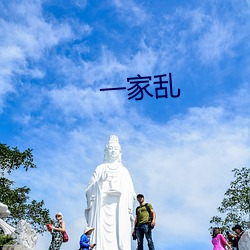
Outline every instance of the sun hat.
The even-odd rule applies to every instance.
[[[86,227],[84,231],[84,235],[85,234],[90,231],[93,231],[95,229],[92,227]]]
[[[60,212],[57,212],[55,215],[55,216],[60,215],[62,218],[63,216],[64,215]]]

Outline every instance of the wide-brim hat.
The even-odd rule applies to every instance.
[[[84,235],[85,234],[90,231],[93,231],[95,229],[92,227],[86,227],[84,231]]]
[[[235,229],[239,229],[239,230],[243,231],[241,226],[240,225],[236,225],[232,228],[233,232]]]

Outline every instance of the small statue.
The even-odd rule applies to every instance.
[[[0,202],[0,218],[4,218],[9,216],[10,215],[10,211],[8,210],[8,206]]]
[[[20,220],[17,225],[16,230],[13,236],[17,239],[15,239],[16,244],[22,245],[26,250],[34,250],[38,239],[38,237],[34,229],[32,229],[31,225],[24,220]]]
[[[34,250],[38,239],[38,237],[34,229],[32,229],[31,225],[24,220],[19,221],[17,225],[16,229],[8,224],[3,220],[1,218],[5,218],[9,216],[10,215],[10,211],[8,210],[8,206],[0,202],[0,228],[2,228],[4,232],[4,234],[13,236],[15,244],[16,245],[21,245],[23,249],[28,250]]]
[[[10,211],[8,210],[8,206],[0,202],[0,228],[2,228],[4,232],[4,234],[8,235],[12,235],[14,233],[15,229],[15,228],[6,223],[2,218],[5,218],[9,216],[10,215]]]

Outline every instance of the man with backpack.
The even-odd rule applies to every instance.
[[[149,250],[155,250],[154,245],[152,238],[152,229],[154,228],[156,220],[156,214],[151,204],[149,203],[145,203],[144,201],[144,197],[142,194],[138,194],[137,197],[137,201],[138,201],[140,205],[136,208],[136,215],[133,234],[133,238],[136,236],[138,244],[138,250],[143,250],[143,242],[144,236],[145,234],[148,244],[148,246]]]

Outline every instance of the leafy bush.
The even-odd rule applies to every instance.
[[[0,247],[2,247],[4,245],[12,245],[14,242],[14,238],[12,236],[8,235],[0,234]]]

